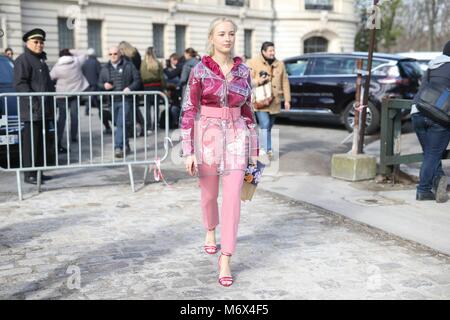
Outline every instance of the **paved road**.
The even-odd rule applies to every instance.
[[[232,261],[232,270],[237,282],[231,288],[222,288],[217,282],[217,257],[208,256],[201,249],[204,236],[198,204],[199,192],[196,181],[188,178],[173,166],[167,165],[166,177],[173,183],[169,188],[160,183],[152,183],[132,193],[127,182],[127,169],[103,169],[63,171],[56,174],[54,180],[44,186],[45,193],[37,194],[30,189],[26,201],[18,203],[10,192],[0,204],[0,299],[450,299],[450,258],[411,242],[396,238],[311,205],[266,191],[258,190],[254,200],[243,205],[237,252]],[[290,137],[289,130],[300,133],[298,137],[285,138],[286,144],[309,137],[315,132],[319,135],[329,130],[331,134],[322,138],[328,141],[318,145],[310,141],[309,146],[317,145],[317,159],[326,159],[331,135],[337,140],[348,134],[340,128],[315,128],[290,127],[284,132]],[[281,167],[292,168],[292,164],[283,163],[290,158],[290,151],[282,155]],[[14,176],[2,174],[2,179],[14,185]],[[141,184],[142,168],[136,170],[136,182]],[[304,161],[292,156],[292,163],[300,167]],[[300,153],[308,158],[308,148]],[[317,165],[323,170],[324,160]]]
[[[199,193],[195,179],[182,179],[170,187],[153,183],[132,194],[127,184],[115,182],[113,177],[104,177],[98,187],[62,189],[45,192],[21,203],[9,202],[0,204],[0,299],[323,299],[406,299],[427,298],[448,299],[450,295],[450,269],[449,258],[408,242],[397,239],[303,203],[268,192],[258,192],[253,202],[244,203],[239,233],[238,250],[233,260],[233,271],[237,282],[226,290],[217,284],[216,257],[207,256],[201,249],[204,233],[201,226],[198,202]]]

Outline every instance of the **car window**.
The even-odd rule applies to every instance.
[[[301,76],[305,73],[308,62],[308,60],[304,59],[301,59],[297,60],[285,61],[286,70],[289,76]]]
[[[390,61],[384,60],[379,60],[373,59],[372,62],[372,70],[373,70],[379,66],[383,64],[385,64],[389,62]],[[363,60],[363,70],[367,70],[368,59],[367,58]]]
[[[341,75],[354,74],[356,67],[356,59],[349,57],[325,57],[323,58],[316,58],[311,72],[312,75]]]
[[[0,59],[0,84],[12,84],[13,82],[13,69],[12,64],[9,60],[5,59]]]

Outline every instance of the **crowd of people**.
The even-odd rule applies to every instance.
[[[47,56],[44,51],[45,31],[38,28],[32,30],[24,35],[25,51],[16,61],[16,75],[24,71],[20,63],[28,65],[33,58],[37,58],[41,64],[45,64],[45,69],[49,71],[48,76],[50,80],[42,92],[59,92],[70,93],[108,91],[154,91],[166,93],[170,100],[169,116],[171,128],[177,128],[179,118],[183,91],[187,83],[190,71],[199,60],[198,53],[192,48],[187,48],[181,57],[174,53],[166,60],[165,66],[156,58],[154,47],[148,47],[143,60],[137,48],[125,41],[108,49],[109,61],[102,66],[96,55],[95,50],[91,48],[86,51],[65,48],[60,50],[58,59],[50,71],[45,61]],[[59,153],[66,153],[69,139],[73,144],[78,142],[79,103],[85,103],[85,116],[93,109],[97,109],[104,126],[103,134],[112,135],[111,121],[115,126],[115,158],[123,158],[124,152],[131,152],[128,138],[135,130],[139,129],[138,136],[144,136],[146,131],[150,134],[154,126],[165,127],[165,121],[159,121],[159,104],[163,101],[149,96],[145,97],[141,95],[136,96],[136,105],[145,104],[143,113],[139,107],[132,109],[133,96],[125,96],[124,101],[121,95],[116,95],[108,100],[105,96],[101,102],[98,94],[90,96],[66,96],[57,98],[56,106],[58,110],[57,129],[57,148]],[[25,182],[36,184],[36,172],[26,173]],[[26,88],[19,86],[25,82],[15,78],[15,88],[27,92],[33,92],[30,87]],[[11,48],[7,48],[3,53],[14,63],[14,55]],[[25,120],[31,124],[42,119],[38,117],[34,119],[27,114]],[[70,128],[64,141],[67,117],[70,117]],[[34,144],[38,149],[41,142],[38,137],[34,137]],[[134,109],[136,118],[136,128],[131,121]],[[33,74],[27,74],[27,83],[31,80]],[[37,166],[41,159],[38,155],[35,160]],[[30,141],[31,137],[26,136],[24,141]],[[42,154],[37,148],[35,154]],[[37,108],[37,100],[32,103]],[[162,114],[161,119],[166,115]]]
[[[171,128],[178,128],[181,109],[181,104],[192,68],[202,59],[194,48],[187,48],[181,56],[174,53],[162,64],[156,56],[154,47],[148,47],[143,58],[137,49],[125,40],[108,49],[109,61],[102,66],[93,48],[83,51],[67,48],[60,50],[58,60],[51,69],[49,75],[54,87],[47,91],[66,92],[129,91],[152,91],[163,92],[169,97],[169,124]],[[120,96],[100,101],[99,94],[80,99],[85,106],[85,116],[93,109],[97,109],[104,126],[103,134],[112,135],[111,121],[115,123],[115,157],[120,158],[124,156],[123,151],[130,152],[128,137],[137,129],[137,136],[144,136],[146,131],[150,133],[155,125],[165,126],[164,112],[159,112],[160,99],[140,96],[136,96],[137,106],[145,104],[144,113],[139,107],[135,108],[136,128],[132,124],[132,97],[127,97],[123,102]],[[290,108],[290,98],[289,85],[283,63],[274,58],[274,44],[266,41],[262,47],[260,57],[247,61],[252,70],[253,85],[258,85],[268,80],[259,76],[260,70],[267,70],[276,86],[275,91],[279,92],[271,104],[255,111],[264,134],[261,152],[272,156],[270,133],[276,114],[280,112],[280,96],[284,95],[286,108]],[[69,139],[73,143],[78,143],[78,104],[80,100],[77,96],[57,99],[58,118],[57,123],[57,148],[59,153],[66,153]],[[44,46],[45,32],[41,29],[33,29],[35,37],[28,39],[35,41],[39,38]],[[15,55],[10,47],[3,52],[13,61]],[[64,140],[67,117],[70,117],[70,127]],[[36,53],[24,51],[33,55],[45,55],[44,51]],[[125,111],[125,118],[120,117],[123,107]],[[124,125],[126,135],[122,138]],[[242,61],[246,63],[247,57],[243,57]],[[27,48],[29,42],[24,38]]]

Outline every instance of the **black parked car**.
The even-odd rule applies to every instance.
[[[335,118],[345,125],[349,132],[353,130],[354,119],[353,104],[355,99],[356,77],[356,65],[357,59],[363,59],[363,70],[367,69],[367,53],[357,52],[346,54],[320,53],[313,53],[286,59],[284,61],[289,78],[292,100],[290,112],[282,109],[281,117],[302,118],[306,116]],[[418,88],[422,74],[420,66],[416,60],[396,55],[374,53],[372,65],[372,76],[366,124],[367,125],[366,134],[372,134],[379,130],[382,98],[386,97],[412,99]]]
[[[17,99],[13,95],[8,97],[0,97],[0,167],[7,168],[7,145],[9,141],[10,155],[10,167],[19,167],[19,128],[17,112]],[[6,56],[0,56],[0,94],[14,92],[13,85],[13,63]],[[6,105],[7,109],[8,119],[6,119]],[[8,136],[5,134],[8,128]]]

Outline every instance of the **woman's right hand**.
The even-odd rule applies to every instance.
[[[197,163],[194,155],[191,155],[187,157],[185,161],[185,167],[187,172],[192,176],[194,176],[197,172]]]

